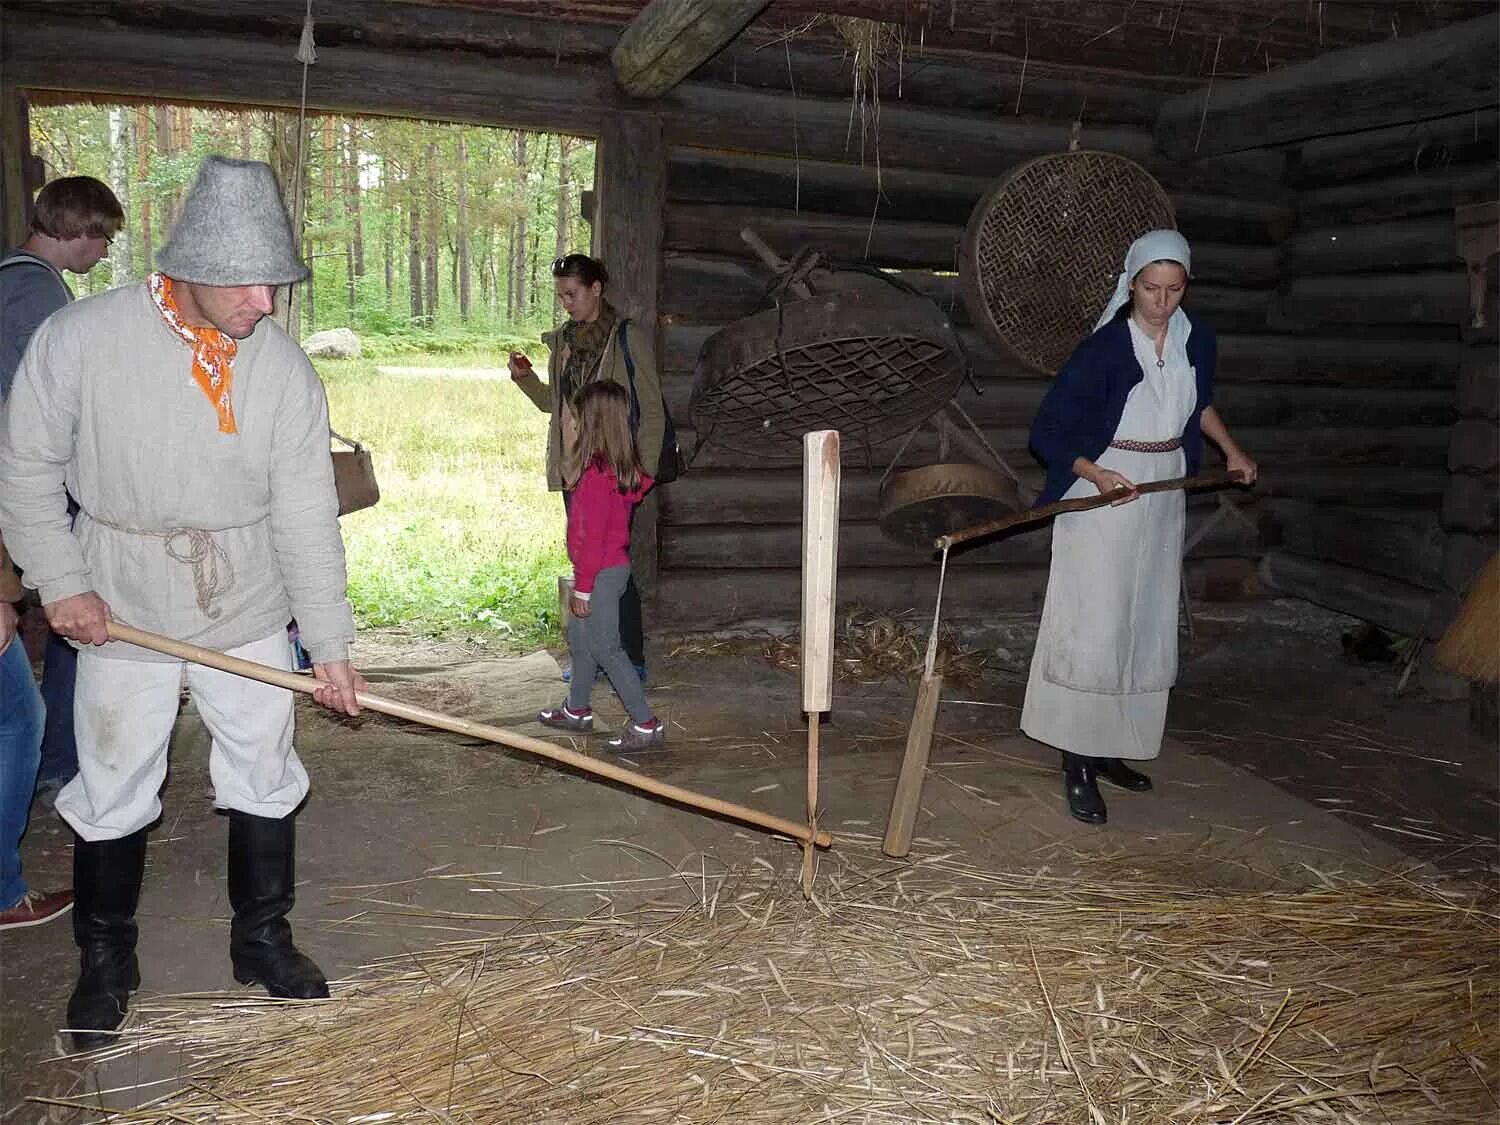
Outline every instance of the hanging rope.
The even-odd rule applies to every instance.
[[[293,235],[299,248],[302,243],[302,231],[303,187],[305,175],[304,162],[304,141],[306,129],[308,75],[310,65],[316,62],[312,0],[307,1],[298,48],[295,57],[302,65],[293,192],[292,218],[297,227]],[[297,283],[293,282],[287,285],[287,301],[284,328],[290,332],[292,311]]]
[[[949,547],[943,547],[938,590],[934,610],[934,615],[925,655],[924,674],[929,677],[934,673],[938,646],[942,601],[949,551]]]

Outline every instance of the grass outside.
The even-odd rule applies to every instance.
[[[349,595],[362,627],[403,627],[436,637],[460,636],[519,647],[535,646],[555,631],[557,615],[556,577],[567,572],[562,502],[546,490],[544,466],[547,418],[505,378],[477,378],[473,368],[503,369],[506,350],[474,350],[444,355],[413,353],[343,361],[315,361],[328,390],[332,427],[370,448],[382,495],[378,505],[342,519],[349,566]],[[545,352],[539,341],[515,341],[541,366]],[[376,367],[429,368],[433,374],[381,374]]]

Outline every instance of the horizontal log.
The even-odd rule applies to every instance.
[[[1402,635],[1419,636],[1424,633],[1431,607],[1432,592],[1386,577],[1343,565],[1311,559],[1281,551],[1266,553],[1261,562],[1261,576],[1266,585],[1277,592],[1299,598]]]
[[[1311,465],[1272,465],[1261,470],[1256,487],[1257,492],[1279,499],[1292,499],[1362,508],[1417,508],[1433,511],[1440,502],[1450,477],[1442,468],[1420,468],[1315,464]]]
[[[1265,546],[1300,556],[1350,566],[1431,590],[1443,589],[1444,534],[1433,511],[1390,509],[1359,509],[1286,500],[1270,500],[1258,508]]]
[[[1288,428],[1337,427],[1449,426],[1455,418],[1450,396],[1445,388],[1364,388],[1310,384],[1222,383],[1215,390],[1215,405],[1228,424],[1236,429],[1241,426],[1272,426]]]
[[[1492,11],[1479,17],[1435,30],[1335,52],[1251,78],[1218,83],[1199,91],[1166,99],[1158,116],[1155,135],[1162,152],[1179,159],[1277,145],[1326,135],[1387,126],[1469,110],[1490,109],[1500,97],[1500,82],[1495,65],[1500,39]]]
[[[377,114],[586,134],[604,113],[625,107],[625,98],[615,90],[606,64],[523,57],[500,59],[456,51],[435,54],[319,44],[317,64],[309,70],[306,92],[308,110],[348,115]],[[163,100],[199,101],[297,109],[302,95],[301,68],[288,64],[287,43],[242,35],[198,34],[178,28],[169,35],[119,26],[105,20],[32,19],[5,21],[6,82],[31,88]]]
[[[880,102],[946,110],[962,105],[968,112],[1036,119],[1072,120],[1085,110],[1090,120],[1149,129],[1153,126],[1161,94],[1147,87],[1087,74],[1038,74],[1035,66],[1024,68],[1020,59],[971,55],[947,60],[930,52],[918,61],[909,53],[903,66],[882,69],[877,77]],[[696,80],[770,91],[796,90],[802,96],[848,98],[851,86],[848,49],[795,36],[767,51],[764,44],[743,36],[694,73]]]
[[[801,568],[761,568],[740,570],[692,570],[664,572],[660,578],[657,614],[664,628],[691,631],[730,629],[787,628],[800,618]],[[992,568],[969,567],[951,570],[944,585],[943,620],[980,620],[1014,613],[1039,611],[1048,576],[1045,567]],[[937,590],[938,566],[930,564],[912,567],[840,567],[836,587],[838,609],[842,613],[856,606],[882,613],[914,612],[916,617],[929,620]]]
[[[738,255],[744,247],[739,232],[748,225],[785,258],[803,246],[816,246],[845,259],[883,266],[957,270],[962,226],[904,220],[865,219],[839,215],[706,204],[671,204],[666,209],[665,249],[697,254]],[[1194,277],[1200,281],[1245,286],[1274,285],[1279,275],[1276,251],[1272,248],[1200,242],[1193,247]]]
[[[1298,221],[1301,228],[1373,222],[1449,212],[1460,205],[1493,199],[1496,189],[1496,172],[1492,162],[1337,185],[1301,193],[1297,200]]]
[[[1493,108],[1310,140],[1302,144],[1291,164],[1288,176],[1300,187],[1341,183],[1375,174],[1425,173],[1448,167],[1493,160],[1497,151],[1497,135],[1500,131],[1500,113]]]
[[[659,308],[669,324],[722,324],[756,312],[773,278],[768,268],[747,258],[669,252],[666,259]],[[1274,299],[1273,290],[1194,284],[1188,291],[1186,306],[1221,331],[1265,332]],[[955,274],[909,269],[890,271],[888,276],[934,300],[955,324],[967,325],[972,323]],[[884,283],[878,278],[845,270],[838,283],[858,287],[878,287]]]
[[[1376,340],[1367,338],[1318,336],[1290,337],[1220,335],[1218,377],[1221,383],[1232,381],[1275,381],[1393,387],[1452,387],[1463,350],[1456,341]]]
[[[1485,534],[1495,532],[1500,525],[1500,484],[1494,474],[1476,476],[1465,473],[1454,473],[1449,478],[1442,499],[1441,518],[1442,526],[1448,530]]]
[[[1342,427],[1337,425],[1256,426],[1237,418],[1232,426],[1236,441],[1265,468],[1312,461],[1334,465],[1401,466],[1428,468],[1445,466],[1451,455],[1449,427],[1437,426]],[[679,438],[693,453],[692,467],[703,470],[733,470],[800,463],[796,449],[747,449],[743,444],[709,440],[701,450],[697,449],[697,431],[686,425],[679,429]],[[1039,485],[1035,458],[1028,451],[1029,424],[981,427],[986,443],[1031,487]],[[871,451],[869,460],[879,469],[893,463],[902,468],[930,464],[942,458],[933,428],[924,426],[914,438],[886,441]],[[845,452],[846,465],[866,465],[866,449],[850,441]],[[1211,442],[1204,458],[1215,466],[1220,459]],[[967,460],[964,454],[955,448],[946,459]]]
[[[1400,274],[1367,275],[1347,277],[1306,277],[1293,279],[1278,302],[1278,314],[1289,324],[1440,325],[1457,327],[1468,315],[1468,291],[1466,275],[1456,270]]]
[[[1288,277],[1425,269],[1454,266],[1460,261],[1455,248],[1455,229],[1452,214],[1439,214],[1428,217],[1380,223],[1318,228],[1301,232],[1283,245],[1282,273]]]
[[[670,569],[788,567],[800,565],[802,528],[794,524],[757,526],[735,525],[668,526],[661,531],[662,566]],[[950,555],[950,564],[957,566],[1046,566],[1050,558],[1050,525],[1031,525],[1025,530],[957,548]],[[930,562],[936,557],[929,549],[893,540],[882,532],[877,523],[843,520],[840,526],[840,556],[863,567],[910,566]],[[1259,536],[1243,521],[1228,516],[1215,519],[1209,532],[1195,545],[1192,558],[1258,556]],[[1186,534],[1190,538],[1217,514],[1217,504],[1207,496],[1190,501]]]
[[[660,301],[661,313],[672,324],[709,324],[717,327],[758,311],[774,276],[762,263],[747,258],[667,252]],[[890,279],[912,288],[935,301],[954,323],[970,323],[955,275],[921,270],[889,270]],[[839,274],[838,284],[855,288],[878,288],[886,285],[880,278],[847,269]]]
[[[1500,467],[1500,428],[1487,419],[1467,418],[1459,421],[1452,427],[1447,462],[1450,471],[1473,473],[1490,472]]]
[[[885,102],[881,104],[877,151],[875,135],[862,140],[857,117],[852,124],[849,98],[793,97],[780,93],[688,82],[658,101],[667,142],[674,147],[696,146],[791,157],[996,177],[1029,157],[1067,151],[1072,132],[1071,125],[930,110]],[[1124,126],[1083,126],[1079,145],[1139,158],[1148,155],[1153,147],[1149,132]]]
[[[965,225],[978,201],[995,185],[995,177],[913,170],[897,166],[807,160],[687,148],[674,151],[669,164],[668,199],[674,202],[722,204],[757,208],[797,210],[857,217],[868,222],[873,216]],[[1260,243],[1277,242],[1289,232],[1295,219],[1290,204],[1274,198],[1248,198],[1183,189],[1169,191],[1180,229],[1192,240]],[[1169,180],[1176,170],[1166,168]]]
[[[1500,539],[1494,534],[1475,534],[1458,531],[1446,532],[1443,551],[1442,578],[1444,587],[1450,591],[1466,594],[1479,571],[1500,548]]]
[[[1500,418],[1500,354],[1493,348],[1469,348],[1465,350],[1459,373],[1456,398],[1457,412],[1464,417],[1486,418],[1493,420]]]
[[[1458,341],[1381,339],[1355,337],[1255,335],[1219,334],[1218,387],[1233,383],[1321,384],[1388,389],[1454,387],[1461,359],[1466,351]],[[959,328],[958,335],[979,380],[1036,379],[1038,373],[995,351],[976,330]],[[703,342],[719,326],[667,324],[663,329],[662,370],[668,373],[691,373]]]

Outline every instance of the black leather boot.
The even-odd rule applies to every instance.
[[[245,984],[260,983],[273,997],[297,999],[327,998],[329,994],[326,979],[318,966],[295,947],[287,917],[294,904],[295,825],[293,816],[276,819],[229,811],[229,897],[234,910],[230,949],[235,980]]]
[[[93,842],[74,838],[74,935],[81,952],[81,972],[66,1009],[68,1022],[76,1051],[90,1051],[114,1043],[127,1011],[129,994],[140,986],[139,966],[135,952],[138,932],[135,916],[144,872],[147,834],[145,828],[123,838]]]
[[[1098,790],[1095,772],[1096,759],[1080,755],[1064,752],[1065,789],[1070,813],[1075,818],[1085,823],[1097,825],[1106,823],[1107,811],[1105,803]]]
[[[1120,758],[1099,758],[1094,760],[1094,769],[1096,776],[1122,789],[1134,792],[1144,792],[1152,789],[1152,783],[1149,777],[1125,764]]]

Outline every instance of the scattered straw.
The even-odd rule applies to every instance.
[[[692,872],[693,900],[537,926],[380,965],[329,1004],[275,1005],[238,997],[196,998],[155,1010],[117,1056],[158,1047],[187,1060],[183,1088],[149,1107],[108,1116],[118,1122],[246,1121],[697,1122],[1155,1122],[1212,1123],[1467,1122],[1495,1119],[1500,1040],[1495,914],[1407,880],[1296,892],[1212,891],[1180,885],[1181,862],[1154,870],[1097,858],[1082,876],[996,873],[941,854],[914,866],[881,860],[872,838],[843,839],[816,902],[803,901],[792,874],[761,862],[723,876]]]
[[[923,621],[918,620],[914,612],[879,614],[856,606],[845,615],[835,639],[835,674],[840,678],[869,684],[893,680],[914,682],[922,676],[928,635]],[[941,626],[934,669],[954,683],[972,683],[985,675],[986,655],[963,645],[953,629]],[[794,671],[799,668],[800,648],[796,635],[773,637],[764,644],[766,662],[779,669]]]

